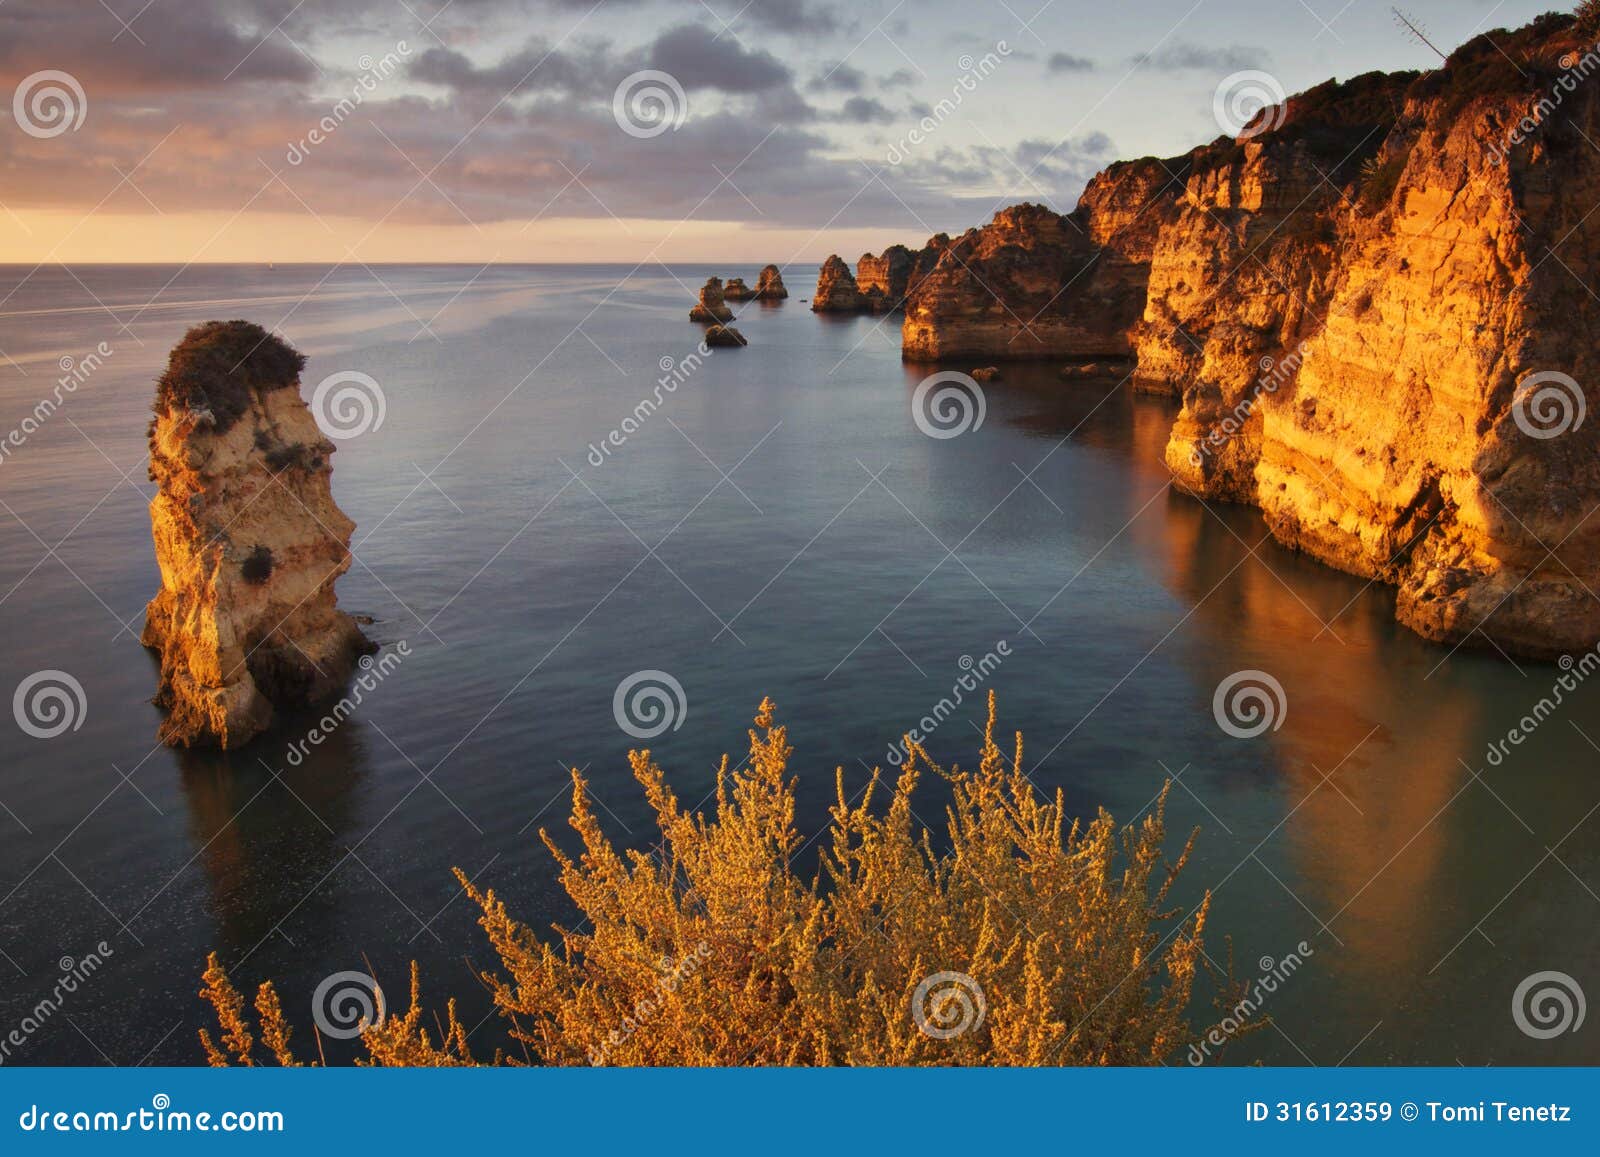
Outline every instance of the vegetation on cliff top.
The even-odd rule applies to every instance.
[[[206,322],[190,329],[170,353],[167,368],[157,383],[155,412],[163,416],[175,410],[210,411],[216,433],[225,433],[249,408],[251,394],[295,386],[306,359],[298,351],[254,322],[235,320]]]
[[[892,789],[877,776],[852,803],[841,770],[819,873],[807,883],[794,870],[805,846],[794,827],[795,781],[787,775],[792,749],[770,701],[762,701],[745,764],[719,769],[714,815],[684,812],[647,750],[630,753],[632,770],[656,816],[661,840],[651,852],[615,850],[594,817],[584,779],[574,770],[571,823],[584,848],[575,861],[541,831],[583,920],[552,945],[510,916],[502,899],[460,877],[505,972],[483,977],[521,1055],[496,1054],[489,1063],[663,1065],[1157,1065],[1196,1039],[1184,1016],[1202,968],[1223,981],[1225,1005],[1233,987],[1210,964],[1202,945],[1210,895],[1184,916],[1165,907],[1194,837],[1173,863],[1163,859],[1165,790],[1138,824],[1121,830],[1104,810],[1091,823],[1067,822],[1062,795],[1044,801],[1022,771],[1022,737],[1009,761],[996,744],[993,696],[977,770],[940,770],[917,744]],[[256,995],[257,1026],[214,954],[200,995],[216,1009],[222,1035],[200,1035],[212,1064],[256,1063],[256,1038],[279,1064],[298,1064],[277,992],[269,982]],[[413,964],[411,1009],[362,1032],[367,1064],[454,1065],[477,1063],[452,1001],[442,1022],[425,1023]],[[942,854],[912,808],[924,768],[948,779],[953,797],[945,815],[948,849]]]

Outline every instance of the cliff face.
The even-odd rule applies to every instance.
[[[934,266],[911,291],[902,328],[903,353],[907,360],[933,360],[972,356],[991,359],[1053,357],[1082,359],[1131,356],[1129,329],[1143,311],[1151,255],[1161,227],[1174,215],[1187,161],[1147,159],[1112,166],[1093,180],[1073,214],[1063,216],[1041,205],[1021,205],[1000,211],[988,226],[970,230],[947,245]]]
[[[1277,539],[1353,574],[1396,585],[1398,620],[1426,637],[1543,658],[1580,651],[1600,641],[1600,487],[1600,421],[1583,420],[1595,402],[1600,305],[1588,288],[1600,267],[1600,152],[1600,53],[1568,16],[1546,16],[1520,31],[1490,33],[1465,45],[1434,73],[1366,76],[1309,90],[1235,140],[1219,140],[1179,160],[1115,167],[1095,180],[1070,218],[1022,205],[953,243],[963,263],[941,261],[908,302],[904,332],[906,357],[1136,354],[1138,385],[1184,399],[1165,455],[1179,487],[1200,496],[1256,504]]]
[[[298,390],[302,356],[259,327],[245,322],[214,322],[192,329],[173,351],[158,388],[150,434],[150,475],[160,488],[150,507],[162,588],[149,605],[142,643],[161,652],[161,686],[155,701],[169,713],[160,733],[169,744],[238,747],[267,727],[277,706],[310,704],[331,697],[344,685],[358,656],[371,649],[353,619],[335,606],[334,581],[350,567],[349,541],[354,525],[333,502],[330,489],[332,444],[323,437]]]

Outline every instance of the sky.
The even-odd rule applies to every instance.
[[[1388,2],[1342,0],[0,0],[0,262],[231,262],[818,261],[980,225],[1003,205],[1034,200],[1068,212],[1092,174],[1118,158],[1179,154],[1230,129],[1218,92],[1292,93],[1333,77],[1438,64],[1434,50],[1397,27]],[[1444,52],[1485,30],[1519,26],[1555,4],[1518,0],[1416,0],[1400,5]]]

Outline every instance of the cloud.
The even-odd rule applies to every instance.
[[[680,25],[661,34],[650,47],[647,55],[649,66],[671,74],[687,89],[712,88],[731,93],[755,93],[790,84],[794,78],[789,68],[766,50],[748,50],[731,35],[719,37],[704,25]]]
[[[1047,64],[1048,71],[1052,73],[1065,73],[1091,71],[1097,66],[1092,59],[1061,52],[1055,52],[1049,58]]]
[[[1168,70],[1225,71],[1262,67],[1269,61],[1270,55],[1264,48],[1237,45],[1225,47],[1211,47],[1180,40],[1171,42],[1153,53],[1141,53],[1129,58],[1130,65],[1151,65]]]
[[[866,72],[841,61],[829,71],[813,79],[808,87],[814,91],[834,91],[860,93],[865,87],[868,79]]]
[[[889,108],[875,97],[856,96],[847,100],[835,118],[843,123],[864,124],[892,124],[898,119]]]

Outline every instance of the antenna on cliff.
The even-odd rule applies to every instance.
[[[1447,55],[1429,40],[1420,24],[1397,7],[1392,7],[1391,10],[1398,27],[1416,42],[1427,47],[1436,53],[1443,61],[1447,61]]]

